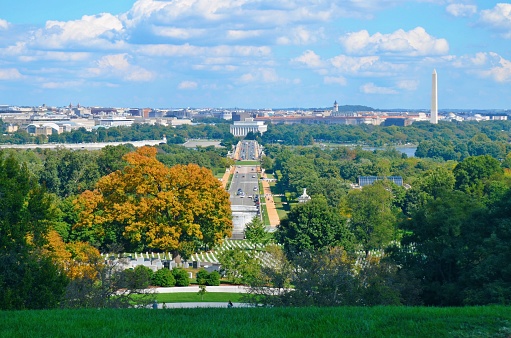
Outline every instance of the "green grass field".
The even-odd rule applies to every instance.
[[[488,306],[490,307],[443,308],[407,307],[386,307],[290,308],[240,308],[166,309],[162,310],[142,309],[129,309],[125,310],[105,309],[21,311],[0,312],[0,337],[190,337],[353,337],[439,337],[511,337],[511,307]]]
[[[152,295],[159,303],[173,303],[196,302],[223,302],[227,303],[230,299],[233,302],[239,302],[243,294],[235,293],[213,292],[206,292],[203,297],[194,292],[189,292],[187,293],[156,293]]]

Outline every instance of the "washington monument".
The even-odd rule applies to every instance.
[[[435,69],[434,68],[432,75],[432,85],[431,104],[430,123],[437,124],[438,122],[438,112],[437,81],[437,74]]]

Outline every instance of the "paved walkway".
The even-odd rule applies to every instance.
[[[226,171],[223,176],[221,181],[224,189],[227,189],[227,185],[230,175],[234,173],[234,166],[232,166],[228,169],[226,169]]]

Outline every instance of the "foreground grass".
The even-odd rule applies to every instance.
[[[328,308],[297,308],[171,309],[161,310],[139,309],[118,310],[104,309],[0,312],[0,337],[182,337],[381,337],[511,337],[511,307],[490,306],[486,307],[447,308],[378,307],[368,308],[350,307]]]

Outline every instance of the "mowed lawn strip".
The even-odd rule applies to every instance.
[[[239,302],[243,294],[237,293],[211,292],[207,292],[202,296],[194,292],[189,292],[185,293],[157,293],[153,294],[154,298],[160,303],[174,303],[197,302],[223,302],[227,303],[230,299],[233,302]]]
[[[165,309],[161,310],[143,309],[101,309],[18,311],[0,312],[0,337],[193,337],[199,336],[214,337],[437,337],[509,337],[511,330],[511,308],[502,306],[458,308],[402,307],[270,308],[221,308]]]

